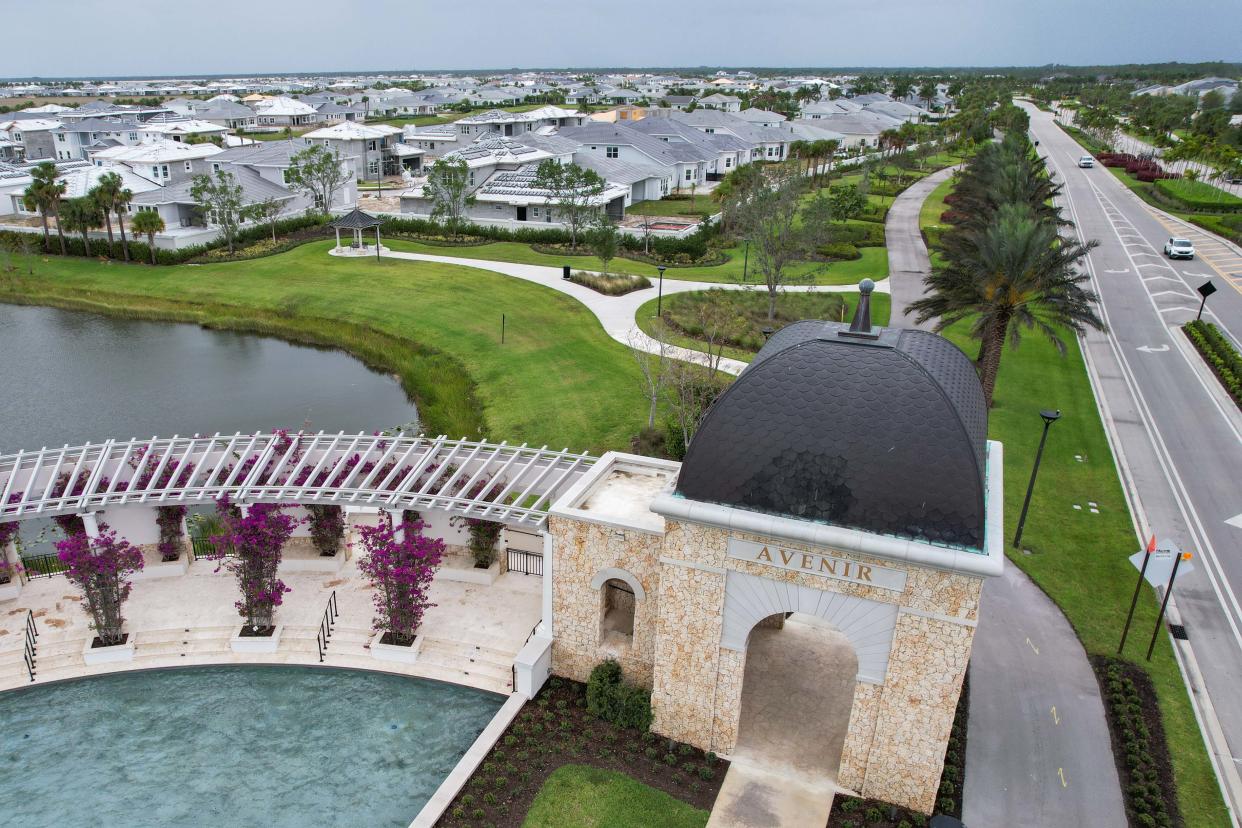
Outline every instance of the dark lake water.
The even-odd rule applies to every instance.
[[[394,378],[373,372],[345,353],[291,345],[275,339],[208,330],[189,324],[120,320],[86,313],[0,304],[0,453],[118,438],[266,431],[277,428],[356,432],[390,428],[416,420],[416,410]]]

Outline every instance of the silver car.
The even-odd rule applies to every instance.
[[[1190,240],[1182,238],[1170,238],[1164,247],[1164,254],[1171,259],[1183,258],[1188,259],[1193,259],[1195,254],[1194,246]]]
[[[1084,155],[1079,158],[1078,163],[1078,167],[1083,168],[1094,168],[1095,159],[1089,155]]]

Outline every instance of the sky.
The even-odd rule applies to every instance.
[[[0,77],[192,76],[196,74],[229,74],[492,68],[644,66],[995,66],[1221,60],[1242,60],[1242,0],[670,0],[469,0],[462,2],[411,0],[214,0],[204,3],[157,0],[59,0],[43,29],[37,5],[26,8],[23,18],[42,32],[39,37],[8,37],[0,56]]]

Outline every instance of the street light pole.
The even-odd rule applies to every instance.
[[[1061,417],[1060,410],[1045,409],[1040,411],[1040,415],[1044,423],[1043,431],[1037,452],[1013,542],[1014,549],[1019,547],[1037,475],[1051,424]]]
[[[666,267],[662,265],[657,267],[659,276],[659,281],[657,305],[657,317],[662,319],[662,287],[664,274]]]

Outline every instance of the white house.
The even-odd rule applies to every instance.
[[[354,158],[355,179],[375,178],[379,175],[392,175],[398,173],[401,165],[393,150],[403,132],[401,128],[385,124],[365,124],[348,121],[306,132],[302,137],[306,140],[338,150],[342,156]]]

